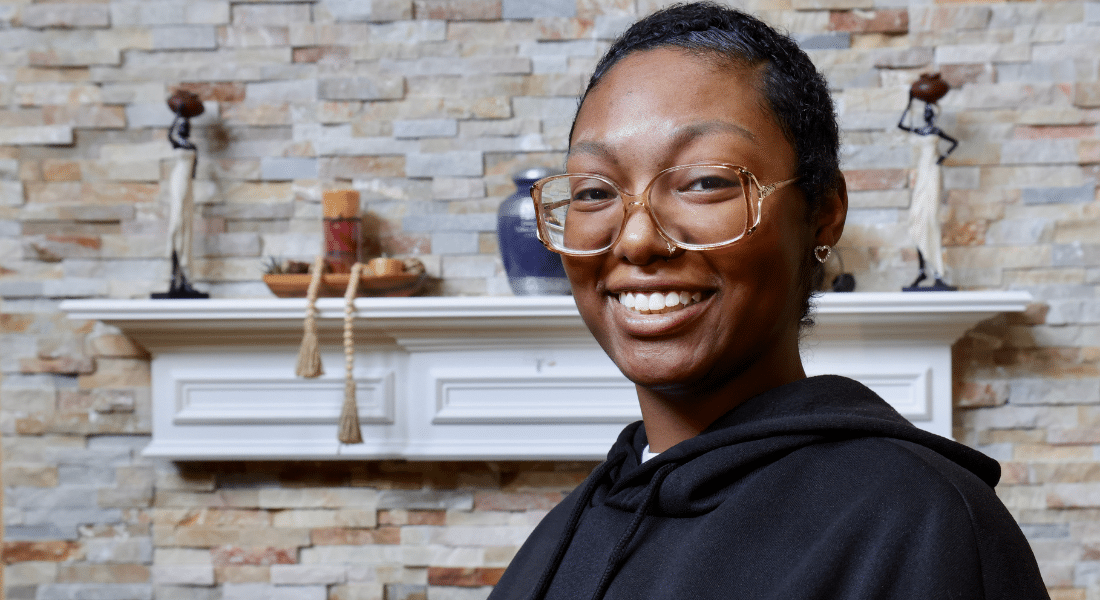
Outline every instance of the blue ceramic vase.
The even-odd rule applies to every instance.
[[[538,180],[551,174],[550,170],[543,168],[530,168],[516,173],[512,178],[518,190],[501,203],[498,213],[498,239],[504,267],[515,296],[571,294],[571,289],[559,255],[546,249],[537,237],[536,215],[530,192],[530,186]]]

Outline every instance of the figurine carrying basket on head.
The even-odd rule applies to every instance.
[[[923,137],[919,142],[920,151],[909,213],[909,235],[917,247],[919,265],[917,278],[902,291],[954,291],[958,289],[944,282],[945,270],[941,240],[942,234],[939,217],[942,181],[941,166],[946,159],[958,146],[958,141],[935,124],[939,100],[951,89],[938,73],[921,75],[911,87],[908,103],[898,123],[898,127]],[[923,113],[924,124],[920,126],[913,125],[910,110],[915,99],[925,102]],[[940,155],[938,150],[940,138],[951,143],[950,147]],[[919,285],[930,276],[933,280],[932,285]],[[910,124],[905,124],[906,116],[910,116]]]
[[[200,115],[205,111],[202,102],[196,94],[179,89],[166,102],[176,116],[168,134],[169,140],[174,149],[175,161],[169,180],[169,223],[167,241],[167,249],[172,261],[172,272],[169,292],[152,294],[152,298],[208,298],[209,294],[195,290],[188,281],[186,274],[192,263],[192,247],[194,212],[193,183],[196,166],[196,147],[190,140],[190,119]]]

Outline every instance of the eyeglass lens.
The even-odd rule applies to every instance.
[[[660,174],[649,187],[649,203],[652,216],[665,235],[673,241],[688,247],[714,245],[730,242],[743,236],[751,221],[747,190],[750,181],[739,169],[716,165],[694,165],[673,169]],[[569,175],[547,181],[541,187],[540,204],[545,230],[553,247],[567,251],[593,252],[609,248],[618,237],[626,216],[626,204],[616,185],[600,177]]]

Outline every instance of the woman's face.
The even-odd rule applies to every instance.
[[[645,389],[673,396],[715,391],[733,386],[769,387],[802,377],[798,353],[801,265],[816,244],[836,242],[807,220],[804,201],[796,186],[784,186],[765,200],[758,229],[729,248],[706,251],[676,250],[672,256],[646,211],[633,206],[617,243],[605,254],[593,257],[563,257],[580,313],[598,341],[627,377]],[[755,88],[756,74],[748,69],[723,66],[672,48],[637,52],[620,61],[589,94],[578,112],[567,165],[568,172],[602,174],[629,193],[638,194],[663,168],[706,161],[744,166],[765,186],[796,175],[797,157]],[[670,312],[644,314],[621,303],[621,294],[698,294],[699,300],[677,305]]]

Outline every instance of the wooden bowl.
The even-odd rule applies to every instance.
[[[361,275],[356,296],[365,297],[399,297],[412,296],[421,290],[428,277],[423,274],[403,274],[380,276]],[[312,276],[308,274],[265,274],[262,279],[275,296],[285,298],[305,297]],[[322,276],[318,297],[343,297],[346,291],[350,275],[346,273],[330,273]]]

